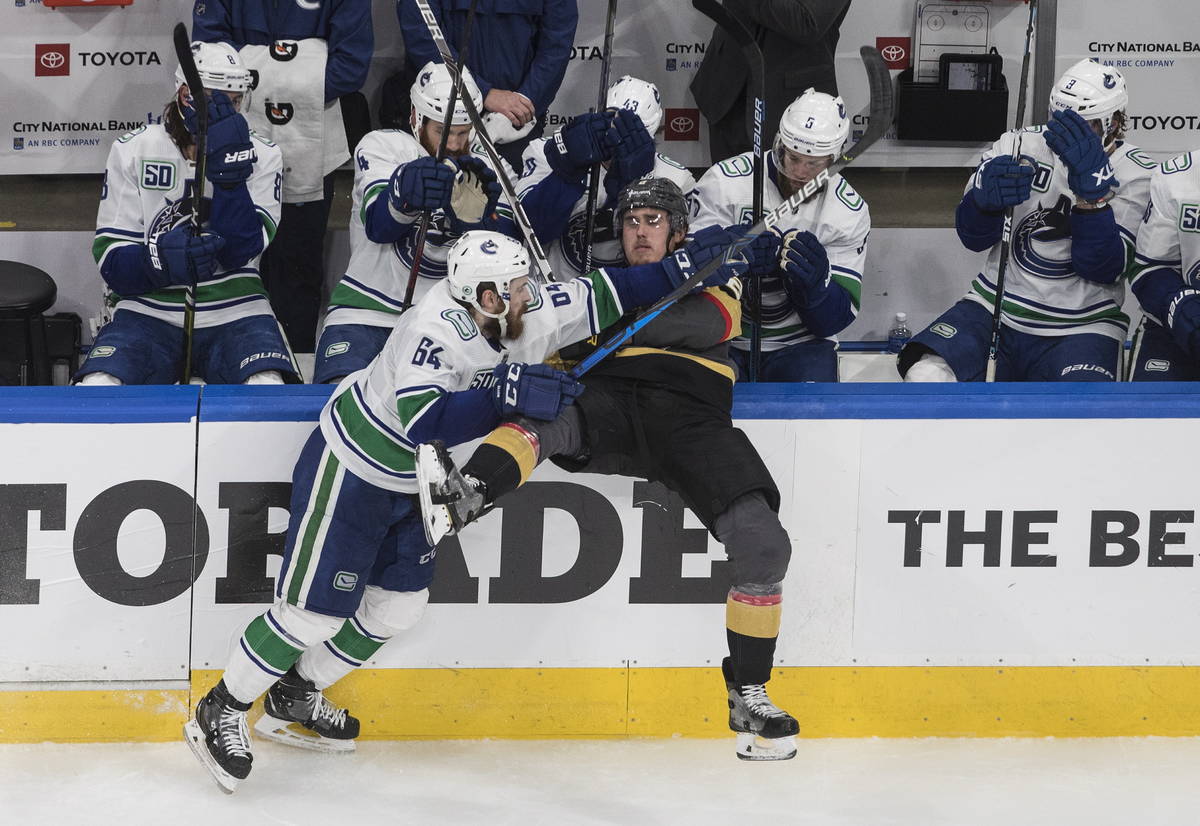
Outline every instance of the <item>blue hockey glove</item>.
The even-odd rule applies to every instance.
[[[205,177],[214,184],[229,186],[246,181],[252,173],[257,157],[250,139],[249,128],[245,118],[236,110],[229,98],[224,92],[217,90],[211,93],[209,104],[209,126],[207,144]]]
[[[546,141],[544,151],[547,162],[553,171],[572,181],[579,181],[593,164],[610,159],[612,150],[607,134],[613,116],[611,112],[582,114],[573,118]]]
[[[1034,173],[1033,168],[1018,161],[1009,156],[1000,156],[990,160],[980,169],[974,191],[974,201],[981,210],[989,212],[999,212],[1010,206],[1014,206],[1023,202],[1031,196]]]
[[[832,275],[826,250],[813,233],[806,231],[791,230],[783,238],[780,262],[783,270],[788,294],[794,304],[807,307],[828,285]]]
[[[1170,304],[1167,311],[1167,324],[1173,340],[1193,359],[1200,357],[1200,291],[1188,288],[1179,291]]]
[[[482,160],[473,156],[465,156],[455,160],[459,170],[455,178],[450,203],[450,229],[452,233],[462,234],[471,229],[479,228],[484,220],[494,213],[502,190],[496,175]]]
[[[392,174],[389,187],[389,204],[394,211],[404,213],[417,213],[442,209],[449,206],[457,169],[453,161],[446,159],[440,162],[431,156],[424,156],[398,167]]]
[[[213,233],[204,233],[198,236],[192,235],[192,228],[185,224],[164,232],[149,241],[145,254],[146,268],[158,287],[179,286],[193,286],[198,282],[208,280],[218,267],[217,255],[225,244],[225,239]]]
[[[1053,112],[1043,134],[1047,145],[1063,162],[1068,170],[1068,184],[1072,192],[1084,200],[1093,201],[1100,199],[1114,187],[1119,185],[1108,156],[1103,147],[1101,140],[1082,117],[1071,109]]]
[[[732,244],[742,237],[745,228],[737,227],[726,229],[715,225],[698,231],[685,246],[662,260],[663,266],[674,287],[678,287],[712,260],[723,258]],[[749,260],[739,251],[718,267],[697,286],[697,290],[714,286],[721,286],[734,277],[742,275],[750,267]]]
[[[584,386],[566,373],[544,364],[503,363],[496,366],[492,372],[496,379],[493,401],[500,416],[507,417],[520,414],[536,419],[551,420],[557,417],[565,406],[572,403],[583,391]]]
[[[753,239],[748,246],[744,248],[743,253],[749,262],[749,273],[763,276],[772,275],[780,266],[781,237],[774,229],[768,229]],[[746,230],[750,227],[745,225]]]
[[[614,203],[621,190],[632,182],[652,172],[655,164],[655,143],[640,119],[633,111],[626,109],[617,109],[606,137],[612,148],[612,163],[607,171],[604,184],[608,200]]]

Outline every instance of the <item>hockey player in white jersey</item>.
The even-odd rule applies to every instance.
[[[265,716],[255,727],[260,734],[286,743],[324,750],[353,748],[360,722],[325,699],[321,691],[370,658],[390,638],[414,626],[424,612],[437,553],[427,544],[416,499],[415,452],[417,444],[436,439],[452,445],[485,435],[509,415],[551,420],[581,392],[581,386],[566,374],[540,363],[560,347],[596,334],[632,308],[654,302],[726,250],[737,234],[717,229],[697,235],[683,252],[654,263],[596,271],[569,282],[540,285],[530,282],[531,258],[519,242],[492,231],[470,231],[455,242],[447,258],[447,272],[406,315],[374,362],[338,384],[294,470],[289,526],[274,606],[247,626],[218,685],[199,702],[194,718],[185,725],[185,739],[224,790],[231,791],[249,774],[252,758],[245,715],[254,700],[266,691]],[[718,286],[745,269],[744,260],[723,263],[704,283]]]
[[[593,226],[592,267],[624,265],[619,237],[614,233],[612,217],[619,193],[633,181],[648,175],[673,181],[687,197],[696,185],[692,174],[682,165],[656,150],[656,139],[662,130],[663,112],[660,93],[655,84],[627,75],[610,86],[607,96],[608,111],[578,115],[553,135],[531,143],[523,155],[524,167],[518,187],[519,196],[539,238],[543,240],[551,268],[560,281],[583,274],[587,258],[585,249],[588,174],[593,164],[601,163],[600,183]]]
[[[443,162],[435,159],[453,83],[445,64],[427,63],[411,87],[410,133],[394,129],[375,130],[362,138],[354,153],[355,176],[350,225],[351,257],[345,273],[333,291],[316,350],[313,381],[319,383],[336,381],[367,365],[381,349],[401,313],[414,258],[418,224],[423,213],[432,213],[413,295],[414,302],[446,275],[446,254],[455,240],[470,229],[490,229],[516,235],[510,209],[483,149],[472,145],[474,134],[465,105],[457,97]],[[477,107],[482,107],[482,96],[468,69],[464,71],[465,85]],[[513,181],[517,175],[504,164],[504,173]]]
[[[1200,380],[1200,151],[1194,150],[1164,162],[1152,173],[1149,203],[1137,235],[1135,263],[1130,273],[1131,287],[1146,314],[1134,338],[1129,377],[1134,381]]]
[[[1000,341],[995,376],[1000,381],[1116,381],[1129,320],[1121,310],[1124,294],[1123,274],[1132,258],[1136,234],[1148,201],[1150,173],[1158,165],[1124,138],[1128,97],[1125,79],[1118,70],[1090,58],[1074,64],[1053,84],[1048,124],[1004,133],[985,153],[956,211],[956,230],[966,248],[989,255],[966,296],[909,341],[898,358],[898,371],[908,381],[984,381],[991,340],[1004,211],[1012,208],[1012,240],[1005,272]]]
[[[775,382],[837,381],[837,334],[852,322],[859,311],[867,238],[872,225],[866,201],[837,173],[797,211],[780,219],[774,227],[792,250],[781,259],[772,234],[764,234],[752,247],[752,269],[760,274],[762,319],[754,319],[753,282],[743,296],[743,336],[733,341],[731,350],[742,380],[749,374],[751,344],[748,325],[759,323],[762,350],[757,379]],[[763,209],[771,211],[832,164],[849,135],[849,122],[842,98],[808,89],[784,110],[773,146],[767,155],[763,187]],[[753,223],[753,154],[747,152],[718,162],[702,176],[692,197],[693,228]]]
[[[298,374],[289,348],[273,314],[257,269],[260,256],[273,237],[280,215],[282,160],[278,147],[250,131],[240,110],[248,104],[252,78],[236,51],[224,43],[192,43],[196,65],[209,96],[204,212],[201,235],[191,228],[197,118],[181,69],[175,72],[176,94],[164,111],[161,123],[146,125],[118,139],[109,151],[92,252],[106,285],[112,319],[102,328],[75,379],[82,385],[172,383],[180,379],[184,348],[184,297],[187,286],[196,289],[191,372],[210,383],[279,383]]]

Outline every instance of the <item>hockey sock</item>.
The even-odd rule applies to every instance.
[[[463,473],[484,482],[487,502],[493,502],[502,495],[516,489],[527,481],[539,461],[539,440],[535,433],[515,423],[508,422],[501,425],[490,433],[476,450],[462,469]]]
[[[231,656],[223,676],[226,686],[233,697],[242,702],[253,702],[283,675],[300,657],[302,649],[293,644],[293,640],[275,621],[269,609],[266,613],[252,620],[243,633]]]
[[[297,670],[301,676],[313,682],[317,689],[324,690],[367,661],[391,638],[372,634],[354,617],[346,620],[339,631],[330,639],[305,651],[296,664]]]
[[[775,585],[776,593],[752,594],[734,587],[728,594],[726,608],[727,636],[734,682],[739,685],[766,683],[769,679],[781,620],[782,594]]]

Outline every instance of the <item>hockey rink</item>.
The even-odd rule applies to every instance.
[[[735,759],[732,739],[363,742],[354,756],[324,755],[259,742],[252,775],[233,796],[222,794],[182,741],[162,744],[0,745],[0,816],[5,824],[48,824],[204,824],[452,824],[525,825],[656,824],[853,824],[857,826],[903,826],[1019,824],[1162,825],[1193,821],[1195,778],[1200,767],[1200,738],[1010,739],[864,739],[802,740],[794,761],[749,764]]]

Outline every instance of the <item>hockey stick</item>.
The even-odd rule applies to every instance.
[[[985,373],[985,381],[991,383],[995,381],[995,377],[1000,343],[1004,283],[1011,246],[1014,206],[1005,207],[1002,229],[1000,255],[998,264],[992,324],[992,331]],[[1029,0],[1030,7],[1017,103],[1017,108],[1014,129],[1021,130],[1023,123],[1033,34],[1036,22],[1037,8],[1037,0]],[[1013,159],[1019,161],[1020,157],[1021,136],[1018,130],[1014,145]]]
[[[757,221],[745,234],[730,246],[722,257],[711,260],[683,283],[640,314],[625,328],[615,334],[573,368],[569,373],[577,379],[627,342],[638,332],[678,300],[691,292],[719,267],[736,256],[758,236],[771,230],[771,225],[787,213],[796,214],[806,200],[829,183],[830,178],[853,162],[885,133],[892,123],[894,94],[890,72],[878,51],[871,46],[862,46],[859,51],[867,73],[870,95],[870,121],[861,138],[833,163],[777,207]]]
[[[504,163],[487,133],[479,112],[469,94],[461,94],[462,81],[446,40],[435,15],[426,0],[413,0],[420,12],[431,38],[460,89],[460,96],[476,133],[477,138],[492,164],[500,184],[511,206],[514,220],[520,230],[531,253],[535,269],[542,282],[554,280],[546,255],[519,200],[515,188],[502,167]]]
[[[414,243],[413,259],[400,311],[402,313],[411,306],[419,271],[423,256],[427,233],[432,219],[432,210],[423,210]],[[444,158],[459,92],[459,84],[452,82],[447,108],[442,123],[442,130],[435,155],[436,161],[441,162]],[[465,63],[474,23],[477,0],[471,0],[468,12],[463,43],[456,66],[460,72]]]
[[[206,170],[206,152],[208,121],[207,97],[195,63],[188,31],[182,22],[174,27],[173,36],[174,47],[197,114],[197,133],[195,137],[195,158],[193,182],[191,223],[194,235],[201,235],[201,212]],[[195,313],[195,284],[185,285],[183,332],[184,339],[183,362],[181,373],[181,384],[189,384],[191,379]]]
[[[601,163],[595,163],[589,173],[588,194],[586,206],[584,247],[585,261],[584,272],[590,272],[592,268],[592,247],[594,235],[596,211],[600,181]],[[608,0],[607,14],[602,56],[601,74],[597,107],[596,111],[603,113],[607,107],[607,98],[611,59],[612,44],[617,0]]]
[[[737,42],[749,67],[751,78],[751,88],[754,92],[754,111],[752,193],[752,221],[757,221],[763,216],[763,184],[764,166],[762,144],[763,125],[765,118],[765,61],[762,51],[750,30],[722,4],[717,0],[692,0],[692,6],[711,19]],[[751,383],[757,381],[761,357],[761,274],[754,274],[752,293],[753,318],[751,326],[751,354],[748,379]]]

